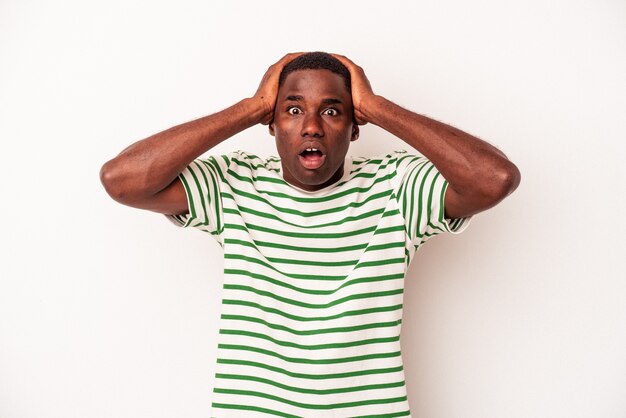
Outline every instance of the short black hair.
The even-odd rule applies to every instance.
[[[297,57],[284,66],[279,78],[279,86],[281,86],[288,75],[293,72],[300,70],[323,69],[328,70],[342,77],[343,81],[348,93],[351,93],[351,79],[349,70],[336,58],[325,52],[309,52]]]

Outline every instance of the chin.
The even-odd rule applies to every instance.
[[[310,173],[314,176],[309,176],[305,175],[298,178],[297,179],[299,183],[308,187],[315,188],[323,188],[339,180],[343,174],[339,175],[336,171],[332,173]]]

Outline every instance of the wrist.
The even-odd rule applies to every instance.
[[[249,118],[251,124],[259,124],[257,123],[267,124],[271,118],[273,113],[273,106],[270,108],[269,104],[261,98],[255,96],[250,98],[243,99],[240,103],[244,108]]]
[[[375,123],[377,113],[381,108],[383,104],[385,99],[381,96],[374,94],[366,96],[360,101],[358,109],[356,109],[362,116],[366,121],[370,122]]]
[[[254,96],[244,100],[249,107],[250,111],[253,116],[256,123],[261,123],[267,125],[272,119],[274,115],[274,103],[270,103],[262,97]]]

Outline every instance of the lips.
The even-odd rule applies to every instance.
[[[315,146],[317,144],[306,144],[301,151],[298,157],[300,162],[304,168],[313,170],[318,168],[322,166],[324,162],[326,157],[323,151],[319,148]]]
[[[301,163],[305,168],[310,169],[316,169],[322,166],[326,158],[324,154],[320,151],[314,148],[312,149],[303,151],[298,157]]]

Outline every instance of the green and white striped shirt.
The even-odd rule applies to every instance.
[[[417,249],[430,237],[443,232],[461,232],[469,223],[469,218],[449,220],[444,218],[444,195],[448,183],[428,159],[399,151],[377,158],[346,158],[342,180],[315,193],[298,189],[282,180],[280,160],[273,157],[266,160],[240,151],[224,156],[196,160],[179,176],[188,195],[189,215],[170,217],[181,226],[198,228],[212,234],[224,248],[224,280],[218,343],[218,353],[211,417],[410,417],[400,347],[400,337],[405,272]]]

